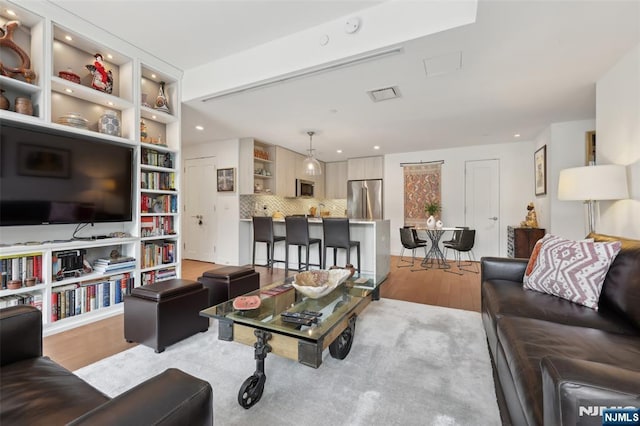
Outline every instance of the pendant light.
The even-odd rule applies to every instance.
[[[307,133],[310,139],[309,146],[308,155],[303,162],[304,172],[305,175],[314,176],[321,175],[322,171],[321,166],[318,160],[314,158],[313,154],[312,143],[312,138],[315,133],[314,131],[308,131]]]

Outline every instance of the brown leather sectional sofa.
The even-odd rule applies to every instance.
[[[591,416],[593,407],[615,405],[640,407],[640,241],[611,237],[599,234],[589,234],[597,241],[622,240],[622,248],[612,264],[606,276],[597,311],[554,296],[523,289],[522,282],[527,263],[526,259],[483,258],[481,282],[482,316],[492,359],[497,394],[503,423],[518,425],[575,425],[591,421],[601,425],[599,415]]]
[[[176,369],[169,369],[112,399],[108,397],[72,373],[42,354],[42,320],[40,311],[30,306],[16,306],[0,310],[0,425],[33,425],[42,424],[53,425],[76,424],[99,425],[213,425],[212,390],[210,384]]]

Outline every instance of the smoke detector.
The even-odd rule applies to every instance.
[[[400,92],[398,86],[394,86],[390,87],[378,89],[367,91],[367,93],[373,102],[378,102],[392,99],[400,97]]]

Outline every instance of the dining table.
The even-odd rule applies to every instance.
[[[446,227],[435,229],[416,227],[416,231],[426,233],[431,243],[431,246],[421,263],[421,268],[432,269],[450,269],[451,265],[447,261],[439,245],[443,235],[449,231],[455,231],[461,229],[454,227]]]

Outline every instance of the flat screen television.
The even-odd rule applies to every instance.
[[[132,221],[133,178],[133,148],[104,141],[100,139],[49,128],[19,123],[11,123],[4,120],[0,127],[0,226],[113,222]]]

